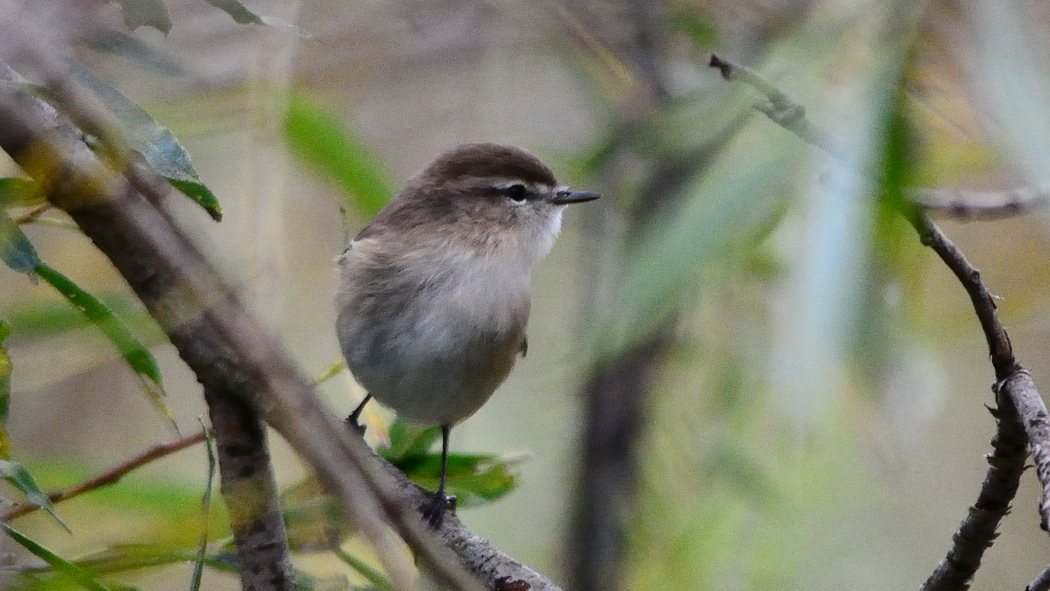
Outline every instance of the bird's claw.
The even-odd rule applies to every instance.
[[[350,429],[354,431],[359,435],[364,436],[366,429],[366,425],[361,424],[358,420],[359,416],[355,413],[348,416],[344,421],[344,422]]]
[[[445,495],[443,491],[438,491],[421,509],[423,517],[427,522],[431,528],[436,530],[440,528],[443,522],[445,512],[448,510],[455,514],[457,499],[456,495]]]

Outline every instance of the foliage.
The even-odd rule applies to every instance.
[[[978,1],[972,19],[982,77],[1017,68],[1017,78],[980,84],[1000,130],[1004,156],[972,137],[944,139],[957,111],[934,116],[921,91],[933,33],[923,27],[922,15],[904,2],[861,3],[861,11],[815,9],[776,21],[753,44],[755,66],[830,131],[831,154],[809,145],[757,114],[770,108],[761,97],[704,69],[702,53],[713,45],[734,43],[718,14],[675,1],[659,28],[678,48],[672,66],[676,82],[696,87],[646,88],[647,59],[626,53],[561,12],[566,33],[551,43],[559,62],[589,94],[601,130],[589,148],[567,158],[577,179],[604,188],[604,219],[575,226],[591,251],[589,319],[559,363],[581,372],[616,364],[654,340],[669,343],[652,368],[639,441],[620,442],[638,457],[638,489],[627,519],[623,580],[630,589],[813,587],[862,553],[874,587],[898,587],[919,576],[862,545],[881,524],[852,522],[877,492],[869,470],[874,457],[905,455],[941,407],[930,334],[956,334],[971,313],[927,297],[927,264],[907,223],[909,190],[925,179],[955,185],[965,170],[998,171],[1004,158],[1034,185],[1045,182],[1046,70],[1035,28],[1014,5]],[[82,237],[32,225],[69,223],[47,207],[44,186],[19,176],[0,177],[0,253],[5,281],[33,294],[39,279],[63,298],[25,298],[3,308],[0,323],[0,475],[17,495],[39,505],[65,527],[37,480],[68,488],[92,474],[24,458],[9,434],[11,397],[20,398],[18,353],[49,338],[87,328],[104,336],[118,362],[132,370],[151,402],[174,425],[154,347],[164,342],[163,333],[132,295],[114,288],[92,289],[92,273],[65,262],[59,245]],[[20,573],[12,588],[122,588],[177,565],[193,565],[185,577],[192,589],[207,585],[203,577],[237,572],[223,515],[209,505],[214,460],[209,451],[206,490],[132,478],[61,510],[75,536],[55,537],[44,526],[4,524],[6,535],[48,567]],[[201,180],[213,163],[194,168],[185,142],[113,83],[96,60],[69,63],[70,79],[90,95],[110,125],[85,130],[87,143],[111,164],[130,173],[145,165],[218,220],[223,214],[215,191]],[[345,208],[361,220],[375,214],[393,194],[392,167],[358,124],[304,91],[294,91],[276,120],[286,149],[337,190]],[[288,532],[299,566],[324,555],[360,584],[383,590],[392,587],[358,533],[311,476],[281,492]],[[448,490],[464,508],[491,504],[518,488],[521,455],[450,454]],[[437,485],[439,432],[395,421],[378,453],[427,489]],[[178,27],[163,0],[118,0],[127,28],[150,27],[166,34]],[[205,0],[243,26],[280,23],[233,0]],[[1026,279],[1006,305],[1023,313],[1045,303],[1044,290]],[[91,538],[85,524],[110,518],[123,524],[149,521],[149,525],[121,527],[119,541]],[[127,39],[119,47],[163,74],[162,60]],[[44,84],[25,84],[69,116],[78,115]],[[332,581],[302,566],[302,586],[321,588]],[[296,193],[295,212],[308,217],[307,195]],[[340,375],[344,367],[335,363],[319,382]],[[854,531],[829,530],[835,520],[849,522]],[[529,83],[505,91],[528,97]],[[229,177],[213,184],[231,192]]]

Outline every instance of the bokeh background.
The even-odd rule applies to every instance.
[[[889,205],[898,185],[983,190],[971,199],[1050,182],[1050,15],[1043,3],[1017,0],[969,0],[957,2],[631,0],[511,2],[486,0],[245,2],[268,25],[243,25],[201,0],[168,0],[172,29],[126,28],[119,3],[0,0],[0,27],[40,27],[39,51],[80,60],[175,132],[224,208],[219,225],[186,200],[173,196],[170,207],[311,376],[340,357],[333,329],[334,259],[345,243],[339,208],[347,207],[353,229],[363,224],[354,193],[289,148],[288,102],[305,99],[327,111],[391,189],[443,149],[464,141],[494,141],[527,147],[551,165],[563,183],[605,193],[604,200],[570,208],[554,252],[535,269],[529,353],[488,405],[452,433],[455,451],[521,455],[519,488],[503,500],[459,513],[468,526],[569,589],[911,589],[927,578],[979,490],[993,429],[988,352],[966,294]],[[6,344],[13,363],[10,429],[15,454],[45,487],[62,486],[176,435],[109,343],[92,328],[47,324],[63,303],[47,286],[0,268],[0,314],[16,327]],[[19,526],[68,557],[124,543],[192,543],[195,506],[204,487],[205,453],[198,446],[146,467],[117,486],[59,506],[74,535],[40,515],[20,520]],[[994,293],[1020,359],[1045,389],[1050,345],[1050,289],[1046,209],[1033,205],[1017,216],[994,220],[937,219],[979,268]],[[1038,528],[1036,478],[1027,474],[1015,505],[975,582],[976,588],[1022,589],[1050,560],[1046,537]],[[799,102],[832,140],[834,155],[807,144],[753,110],[761,95],[706,66],[710,51],[753,67]],[[66,228],[25,224],[43,259],[90,291],[120,299],[125,284],[85,237]],[[183,433],[207,412],[196,380],[132,305],[123,311],[161,363],[170,406]],[[175,566],[124,575],[140,589],[183,589],[190,569]],[[347,413],[361,394],[344,373],[320,387],[335,413]],[[315,576],[361,583],[338,562],[303,552],[295,564]],[[279,484],[290,487],[306,476],[300,461],[274,436]],[[18,69],[29,50],[0,41],[0,54]],[[207,587],[236,589],[236,576],[209,571]]]

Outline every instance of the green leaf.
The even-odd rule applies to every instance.
[[[204,433],[208,464],[206,487],[202,500],[201,535],[194,563],[194,567],[191,579],[191,586],[190,591],[199,591],[203,572],[207,556],[208,536],[208,530],[212,492],[212,486],[216,465],[216,458],[212,448],[212,439],[207,428],[202,421],[201,426]]]
[[[446,484],[449,494],[457,495],[457,505],[466,507],[479,505],[501,498],[516,488],[518,481],[512,470],[522,460],[522,456],[476,455],[462,455],[450,454],[448,458],[447,480]],[[378,449],[379,455],[395,466],[414,482],[425,488],[436,489],[440,478],[440,453],[429,453],[430,448],[441,438],[440,427],[419,427],[397,419],[391,425],[389,431],[390,447]]]
[[[319,385],[338,375],[347,368],[346,362],[344,358],[340,357],[330,365],[330,366],[314,377],[313,382],[315,386]]]
[[[125,572],[166,565],[186,563],[196,559],[197,551],[193,549],[175,548],[161,544],[119,544],[78,559],[77,564],[96,573],[110,573]],[[204,565],[220,571],[234,573],[238,572],[237,566],[233,564],[222,554],[207,556],[203,561]]]
[[[21,463],[4,460],[0,460],[0,477],[25,495],[28,501],[39,506],[51,515],[68,532],[72,533],[69,527],[58,515],[48,496],[42,492],[31,475]]]
[[[427,455],[430,449],[441,437],[440,427],[429,427],[425,428],[410,424],[400,419],[396,419],[390,426],[388,435],[391,446],[377,450],[380,456],[396,465],[400,462],[408,460],[414,460]]]
[[[393,190],[387,183],[388,176],[384,170],[378,157],[335,116],[304,95],[294,93],[290,99],[284,131],[286,140],[293,153],[303,160],[314,165],[326,176],[338,185],[348,197],[347,203],[366,218],[374,216],[393,194]]]
[[[236,0],[204,0],[209,4],[216,7],[230,15],[238,24],[263,24],[263,20],[257,15],[249,10],[242,4]]]
[[[113,344],[136,374],[143,389],[157,409],[175,426],[174,417],[163,401],[164,391],[159,368],[153,356],[130,332],[125,324],[108,308],[99,300],[81,288],[59,272],[43,264],[39,264],[35,269],[38,274],[64,296],[71,304],[82,312]]]
[[[5,309],[3,313],[15,333],[24,338],[39,338],[52,336],[89,326],[91,322],[82,312],[69,306],[65,300],[49,299],[44,301],[34,302],[15,308]],[[156,322],[148,313],[138,299],[123,290],[122,292],[102,292],[96,296],[104,305],[129,326],[133,333],[139,335],[140,339],[149,344],[166,342],[166,335]]]
[[[42,264],[34,247],[12,218],[8,214],[4,208],[0,206],[0,257],[11,269],[28,274],[32,281],[36,281],[35,267]]]
[[[221,206],[217,198],[208,187],[198,180],[186,180],[164,175],[170,184],[205,209],[206,212],[216,221],[221,221],[222,215]]]
[[[7,353],[7,347],[3,346],[3,341],[10,336],[10,322],[0,317],[0,460],[5,460],[10,457],[10,442],[7,438],[7,411],[10,405],[10,373],[12,369],[10,365],[10,357]]]
[[[10,450],[5,427],[8,418],[12,367],[10,357],[7,349],[2,342],[10,335],[11,331],[10,323],[0,317],[0,431],[2,431],[2,441],[0,441],[0,459],[8,459]]]
[[[220,204],[214,194],[202,183],[187,151],[180,144],[177,137],[167,128],[161,125],[143,109],[118,90],[94,75],[88,68],[76,62],[70,62],[70,71],[78,81],[93,92],[101,102],[126,128],[129,146],[144,157],[147,163],[171,184],[205,209],[214,220],[219,221],[222,215]]]
[[[10,438],[6,426],[9,410],[10,400],[12,367],[9,354],[3,342],[11,333],[11,325],[4,319],[0,317],[0,460],[6,460],[10,458],[11,452]]]
[[[513,491],[518,486],[518,478],[513,472],[514,468],[524,460],[523,456],[475,455],[462,455],[450,454],[448,458],[446,489],[448,493],[457,497],[457,506],[464,507],[480,506],[499,499]],[[440,453],[423,456],[392,463],[400,469],[415,483],[430,490],[436,490],[440,479]]]
[[[34,180],[14,177],[0,178],[0,207],[20,207],[36,205],[45,202],[46,197]]]
[[[107,587],[100,582],[89,572],[65,560],[50,550],[9,526],[8,524],[0,522],[0,527],[17,543],[61,573],[73,580],[82,587],[91,591],[110,591]]]
[[[172,22],[167,8],[162,0],[112,0],[120,5],[126,26],[133,30],[140,26],[150,26],[166,34],[171,30]]]
[[[338,558],[360,574],[372,584],[373,588],[379,591],[390,591],[394,588],[391,583],[382,572],[372,567],[366,562],[347,552],[341,548],[337,547],[333,551]]]
[[[797,146],[784,136],[768,138],[760,127],[752,125],[739,135],[731,147],[723,152],[714,165],[693,178],[685,187],[686,197],[671,211],[667,211],[646,228],[629,252],[617,289],[591,336],[591,346],[598,359],[607,359],[642,341],[669,317],[682,296],[693,290],[702,270],[748,253],[756,242],[773,229],[786,208],[785,171],[799,171]]]

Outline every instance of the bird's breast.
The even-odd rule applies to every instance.
[[[529,313],[528,270],[485,257],[456,256],[447,252],[441,257],[409,254],[394,272],[389,265],[374,274],[357,269],[345,269],[340,308],[340,340],[353,374],[372,395],[410,421],[427,424],[455,423],[474,413],[506,378],[518,357]]]

